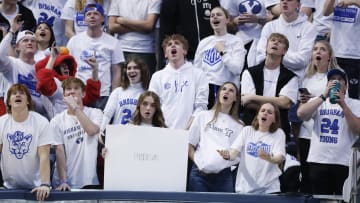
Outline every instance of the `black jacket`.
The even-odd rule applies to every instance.
[[[187,39],[189,43],[189,48],[187,56],[188,59],[193,60],[197,46],[200,40],[214,33],[210,25],[210,11],[214,8],[221,5],[217,0],[163,0],[161,5],[160,18],[160,47],[162,42],[166,35],[179,34],[183,35]],[[163,54],[160,55],[163,57]]]

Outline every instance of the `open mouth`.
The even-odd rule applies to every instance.
[[[171,55],[172,53],[173,55],[177,53],[177,50],[176,49],[172,49],[171,51]]]
[[[21,103],[23,101],[20,99],[15,99],[15,103]]]
[[[267,119],[264,117],[262,117],[261,120],[265,122]]]
[[[316,56],[315,59],[317,60],[321,60],[321,56]]]
[[[275,46],[271,47],[272,50],[277,50],[279,49]]]
[[[45,37],[46,35],[46,33],[45,32],[41,32],[40,35],[40,36]]]
[[[132,79],[133,79],[138,75],[135,73],[131,73],[127,75],[129,76],[128,77]]]
[[[221,24],[220,23],[220,21],[216,20],[215,19],[212,23],[215,25]]]
[[[226,96],[225,94],[223,97],[224,100],[227,100],[228,98],[227,94]]]

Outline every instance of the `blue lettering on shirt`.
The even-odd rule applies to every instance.
[[[258,150],[262,149],[264,152],[270,154],[270,152],[271,146],[267,144],[262,142],[263,141],[260,141],[256,143],[251,142],[250,141],[246,147],[246,153],[254,157],[258,157]]]
[[[76,23],[79,27],[83,27],[87,26],[85,23],[85,14],[82,12],[77,12],[75,18]]]
[[[131,98],[128,98],[124,99],[120,101],[119,102],[120,107],[121,107],[125,105],[134,105],[136,106],[138,101],[137,99]]]
[[[346,23],[355,23],[356,21],[358,10],[358,8],[351,8],[353,7],[344,8],[336,6],[334,9],[334,13],[333,20],[336,21]]]
[[[184,90],[184,88],[190,85],[188,80],[181,81],[175,80],[174,81],[174,85],[173,85],[169,82],[167,82],[164,84],[164,88],[165,90],[169,90],[173,87],[174,87],[174,92],[177,93],[182,93]]]
[[[7,135],[7,139],[9,143],[9,150],[11,154],[16,155],[14,156],[18,159],[22,159],[26,153],[27,154],[29,152],[29,148],[32,140],[32,136],[31,134],[25,135],[24,132],[19,131],[15,131],[15,133],[13,134],[8,133]]]
[[[221,57],[217,50],[214,48],[210,48],[212,49],[205,50],[204,59],[203,57],[203,62],[204,62],[209,65],[212,66],[213,66],[221,61]]]
[[[39,10],[40,9],[46,10],[54,14],[58,17],[62,16],[61,15],[61,10],[57,10],[59,9],[57,8],[53,5],[51,5],[44,3],[39,3],[38,6]]]
[[[36,91],[36,84],[37,82],[35,77],[30,73],[27,76],[19,74],[18,75],[18,83],[21,84],[25,85],[28,88],[31,95],[36,97],[40,97],[41,95],[40,93]]]

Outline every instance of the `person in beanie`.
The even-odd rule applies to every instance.
[[[360,132],[360,109],[358,108],[360,101],[355,99],[349,98],[346,94],[348,87],[346,73],[341,69],[332,69],[327,74],[328,82],[324,91],[319,97],[315,97],[300,106],[297,113],[300,118],[306,121],[313,117],[314,123],[309,152],[307,160],[309,163],[310,184],[312,187],[312,194],[331,194],[342,195],[344,181],[348,177],[349,167],[349,161],[351,154],[351,148]],[[333,94],[337,97],[334,104],[328,99],[330,90],[334,87],[336,82],[340,82],[340,89]]]

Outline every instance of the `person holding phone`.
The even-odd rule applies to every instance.
[[[322,40],[316,42],[313,47],[312,52],[311,59],[306,72],[304,79],[303,79],[301,88],[299,88],[300,98],[300,103],[303,104],[307,102],[310,98],[321,95],[324,91],[327,82],[327,78],[326,76],[328,71],[333,68],[338,67],[336,60],[333,54],[333,50],[331,46],[326,40]],[[309,175],[307,159],[310,145],[310,141],[314,122],[311,118],[309,121],[303,121],[300,130],[298,144],[301,167],[301,172],[302,176],[300,188],[300,191],[304,193],[309,193],[311,189],[309,183]]]

